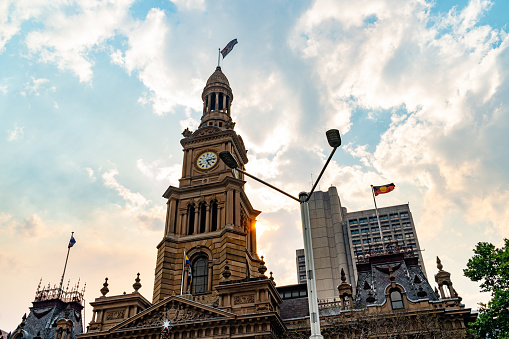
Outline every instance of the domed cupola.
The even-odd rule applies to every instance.
[[[215,126],[224,129],[233,127],[231,123],[230,108],[234,97],[227,78],[221,70],[221,67],[218,66],[213,74],[208,79],[202,94],[203,106],[203,114],[199,128],[207,126]]]

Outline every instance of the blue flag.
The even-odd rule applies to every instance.
[[[234,45],[238,44],[237,39],[233,39],[233,40],[229,42],[227,46],[221,51],[223,58],[224,59],[229,52],[233,49]]]
[[[74,235],[72,235],[69,242],[68,247],[69,248],[71,248],[76,242],[76,241],[73,236]]]
[[[187,285],[190,286],[192,282],[192,268],[191,263],[187,255],[185,255],[185,265],[188,265],[188,270]]]

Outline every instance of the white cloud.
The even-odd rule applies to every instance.
[[[18,126],[16,123],[13,129],[8,131],[7,141],[13,141],[21,139],[24,135],[24,127],[22,126]]]
[[[146,163],[143,159],[138,159],[136,163],[138,170],[147,177],[152,180],[163,181],[172,185],[178,186],[178,180],[181,176],[182,170],[181,164],[175,164],[167,166],[165,165],[166,161],[162,160],[157,160],[150,163]]]
[[[175,4],[179,9],[192,10],[199,10],[204,11],[206,8],[205,4],[205,0],[172,0],[171,2]]]
[[[133,193],[132,191],[118,183],[115,176],[119,175],[118,170],[112,169],[102,174],[103,181],[105,186],[109,188],[115,189],[120,197],[121,197],[126,201],[127,207],[134,209],[139,209],[144,207],[148,205],[150,201],[145,198],[142,194],[138,193]]]
[[[25,84],[25,89],[19,93],[24,96],[30,95],[39,96],[40,94],[39,90],[41,89],[47,92],[55,92],[57,87],[53,86],[46,86],[49,82],[49,80],[44,78],[37,78],[31,77],[31,81],[30,81]]]

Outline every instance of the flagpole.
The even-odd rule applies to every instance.
[[[384,241],[379,216],[374,192],[373,185],[371,185],[371,189],[373,197],[376,214],[379,228],[379,232],[381,237],[382,247],[383,245],[383,249],[385,252],[385,248]]]
[[[60,284],[58,296],[57,298],[60,298],[61,295],[63,282],[66,269],[67,264],[70,251],[71,246],[68,246],[68,250],[65,262],[63,273]],[[72,231],[71,238],[72,239],[74,231],[73,233]]]
[[[184,255],[182,269],[181,286],[180,295],[184,294],[183,293],[184,277],[185,264],[186,256],[186,252],[184,249]]]
[[[218,67],[220,67],[220,48],[218,48]]]

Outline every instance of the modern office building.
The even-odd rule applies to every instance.
[[[298,284],[301,284],[306,283],[306,274],[305,257],[304,250],[302,249],[297,249],[296,252],[296,264],[297,274]]]
[[[331,186],[327,192],[316,191],[310,200],[310,213],[313,250],[315,263],[316,279],[318,298],[322,300],[337,298],[339,294],[337,287],[341,282],[341,269],[344,269],[348,281],[356,288],[358,274],[356,264],[360,258],[364,260],[366,256],[381,250],[395,248],[411,248],[417,258],[422,271],[426,275],[415,228],[410,209],[408,204],[379,208],[380,228],[378,222],[375,209],[348,212],[346,208],[342,207],[336,187]],[[297,264],[298,282],[302,283],[300,265]],[[297,262],[299,257],[303,255],[303,250],[297,250],[302,255],[297,254]]]

